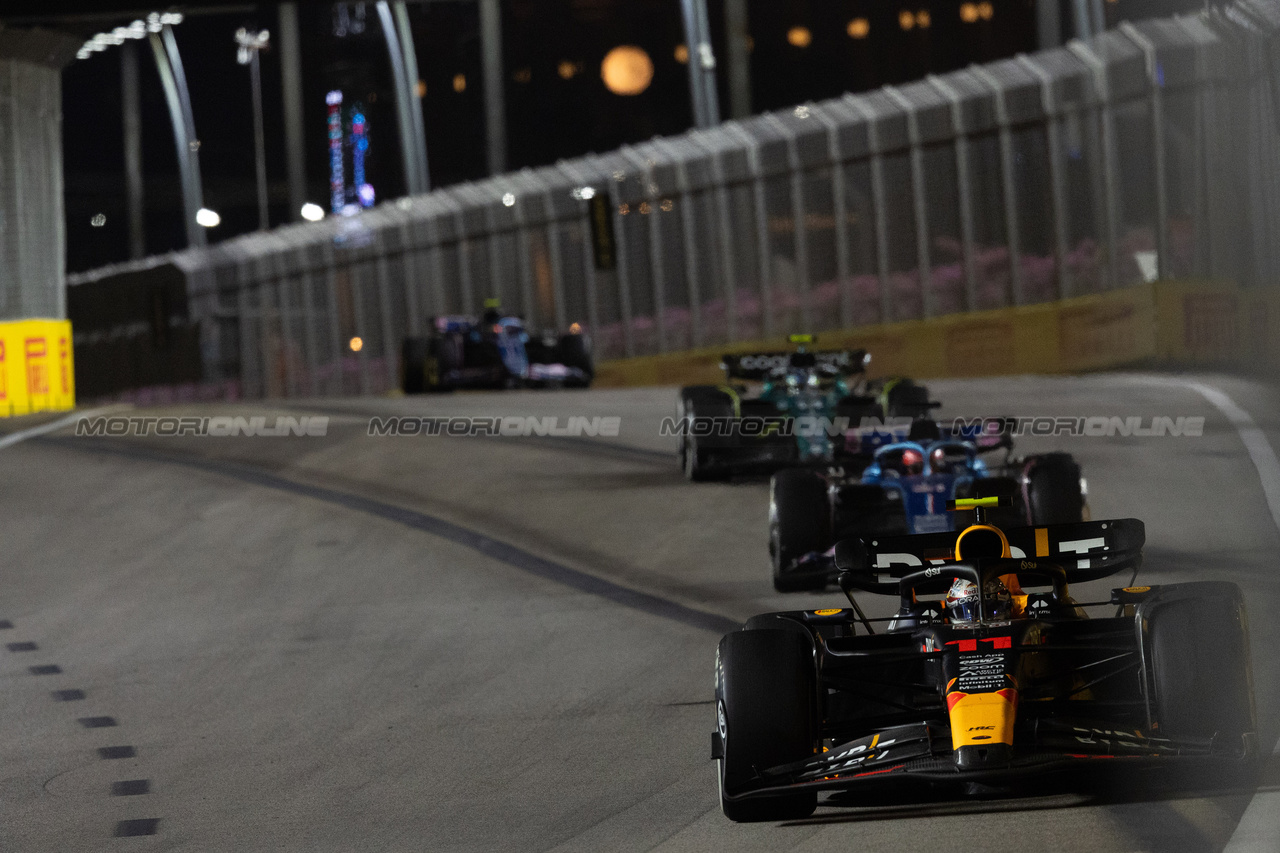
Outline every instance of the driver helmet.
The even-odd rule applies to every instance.
[[[969,623],[978,621],[980,615],[978,587],[974,582],[959,577],[954,582],[947,595],[945,602],[952,622]],[[987,602],[987,619],[994,621],[1002,621],[1011,618],[1012,610],[1012,597],[1006,585],[998,579],[992,579],[986,583],[985,594]]]
[[[903,450],[901,458],[901,464],[903,472],[908,475],[918,475],[923,472],[924,464],[924,457],[920,452],[912,448],[907,448]]]

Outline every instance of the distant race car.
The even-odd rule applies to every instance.
[[[1145,537],[1142,521],[1126,519],[1008,529],[983,523],[982,509],[1009,502],[999,497],[956,501],[956,506],[976,512],[978,522],[962,531],[843,540],[836,550],[840,583],[850,607],[764,614],[721,639],[715,663],[716,728],[711,738],[723,813],[734,821],[796,820],[814,812],[819,792],[835,792],[827,804],[861,804],[855,792],[923,784],[991,796],[1052,774],[1080,784],[1107,770],[1166,774],[1181,766],[1200,785],[1207,779],[1236,780],[1258,759],[1257,730],[1245,609],[1241,590],[1230,582],[1203,582],[1113,589],[1108,601],[1080,604],[1072,599],[1067,585],[1138,569]],[[899,597],[897,614],[887,619],[867,619],[854,596],[856,589]],[[1112,615],[1088,619],[1086,608],[1109,607]]]
[[[864,374],[871,357],[863,350],[808,350],[815,339],[809,335],[793,335],[790,341],[798,345],[797,351],[724,356],[720,365],[726,375],[726,384],[682,387],[677,408],[677,420],[682,426],[677,458],[688,480],[702,481],[742,474],[763,474],[792,465],[839,461],[848,466],[871,461],[866,447],[846,443],[844,432],[828,428],[840,418],[856,427],[866,418],[920,418],[939,404],[930,402],[927,387],[900,378],[868,382]]]
[[[842,538],[948,531],[966,519],[946,510],[949,500],[1005,494],[1013,499],[1008,509],[996,511],[996,521],[1010,526],[1080,522],[1087,519],[1087,486],[1078,463],[1066,452],[1013,457],[1009,436],[960,436],[932,421],[921,419],[896,436],[879,428],[864,429],[863,441],[874,449],[870,464],[861,470],[837,466],[814,466],[777,471],[770,480],[769,547],[775,588],[781,592],[820,589],[835,580],[836,574],[831,547]],[[998,464],[988,464],[980,456],[1003,449],[1005,456]]]
[[[487,300],[485,312],[481,318],[462,316],[433,317],[430,337],[405,339],[402,351],[402,386],[405,393],[443,392],[461,388],[564,387],[588,387],[594,376],[590,340],[575,323],[566,334],[535,336],[526,331],[522,318],[502,312],[496,300]]]

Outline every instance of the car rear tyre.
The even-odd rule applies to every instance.
[[[1082,490],[1080,465],[1067,453],[1051,453],[1031,460],[1026,476],[1026,497],[1029,504],[1030,524],[1037,525],[1084,522],[1085,499]]]
[[[733,800],[725,796],[743,790],[759,771],[813,756],[816,744],[815,679],[812,642],[808,637],[792,630],[753,630],[730,633],[720,641],[717,671],[717,722],[722,744],[719,774],[722,811],[734,822],[755,822],[799,819],[811,815],[816,807],[817,794],[808,792],[756,799]]]
[[[580,369],[586,378],[580,380],[574,379],[565,383],[567,387],[580,387],[585,388],[589,386],[594,377],[594,371],[593,360],[591,355],[589,339],[584,334],[569,334],[561,336],[557,347],[560,361],[566,367]]]
[[[679,460],[686,479],[692,482],[702,482],[714,479],[720,474],[712,468],[711,454],[703,445],[699,437],[693,434],[692,426],[695,419],[712,418],[733,418],[733,404],[724,392],[713,386],[691,386],[682,389],[677,414],[685,425],[679,448]]]
[[[886,415],[891,418],[906,417],[914,420],[928,417],[934,407],[930,404],[928,388],[909,379],[902,379],[891,385],[885,397],[885,405]]]
[[[815,551],[824,551],[830,544],[830,512],[826,480],[808,469],[788,469],[775,473],[770,484],[769,533],[775,590],[786,592],[823,589],[826,578],[788,576],[787,571],[798,558]]]
[[[401,387],[405,394],[434,393],[445,392],[453,389],[440,384],[441,368],[440,349],[438,340],[433,338],[406,338],[402,346],[401,375]]]

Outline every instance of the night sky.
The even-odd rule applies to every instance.
[[[686,67],[675,56],[683,37],[678,0],[504,0],[503,13],[509,166],[515,169],[685,131],[691,123]],[[991,0],[991,17],[967,24],[961,20],[961,0],[750,0],[754,110],[766,110],[912,79],[1035,49],[1035,28],[1031,0]],[[324,94],[335,87],[346,92],[346,105],[361,105],[369,121],[368,179],[383,201],[404,193],[390,67],[373,3],[366,3],[362,33],[356,3],[300,5],[308,199],[328,208]],[[223,223],[208,234],[213,242],[257,227],[249,71],[236,63],[233,35],[238,27],[266,27],[278,38],[275,6],[264,3],[256,13],[191,14],[174,29],[191,88],[206,206],[219,212]],[[112,48],[70,65],[62,76],[69,272],[127,259],[119,48]],[[433,187],[486,176],[478,11],[473,2],[434,2],[409,5],[420,70],[426,89],[424,117]],[[149,43],[138,41],[142,102],[147,254],[184,247],[174,141]],[[268,178],[272,225],[289,221],[278,52],[262,54]],[[630,98],[609,93],[600,77],[600,64],[607,51],[623,43],[642,47],[654,61],[654,81],[644,93]],[[722,33],[721,3],[710,0],[712,31]],[[866,19],[867,35],[855,39],[848,28],[854,19]],[[905,30],[900,19],[904,11],[929,24]],[[806,46],[793,44],[798,26],[811,36]],[[722,73],[721,107],[727,115],[729,99]],[[104,213],[106,226],[91,227],[90,219]],[[715,47],[723,65],[724,44]]]

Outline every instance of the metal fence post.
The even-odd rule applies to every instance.
[[[796,135],[775,114],[767,114],[766,118],[786,140],[788,159],[789,177],[793,224],[793,243],[796,259],[796,278],[801,290],[801,317],[804,331],[811,331],[813,327],[810,266],[803,173],[798,150]]]
[[[894,313],[889,271],[889,243],[884,180],[883,147],[875,115],[867,109],[858,97],[851,94],[845,96],[845,102],[866,121],[868,128],[869,161],[873,207],[874,211],[878,276],[880,285],[880,323],[886,323],[894,320]]]
[[[681,223],[681,237],[683,248],[686,287],[688,296],[690,317],[690,343],[695,348],[700,347],[704,341],[701,325],[701,304],[700,285],[698,281],[698,243],[694,232],[693,199],[687,166],[687,158],[673,142],[657,138],[654,143],[667,153],[674,165],[679,208],[678,213]]]
[[[965,279],[967,310],[974,311],[977,306],[977,279],[974,259],[975,245],[968,139],[960,93],[945,80],[935,75],[930,75],[926,80],[949,102],[954,136],[958,198],[963,256],[962,262]]]
[[[1155,176],[1156,204],[1156,226],[1157,278],[1162,279],[1169,277],[1168,212],[1165,147],[1165,138],[1162,71],[1158,67],[1159,61],[1154,43],[1134,27],[1131,22],[1121,22],[1118,28],[1121,33],[1140,48],[1144,56],[1149,88],[1149,103],[1152,132],[1152,145]]]
[[[1114,122],[1106,63],[1084,41],[1074,40],[1068,44],[1068,49],[1089,67],[1093,74],[1094,87],[1099,101],[1099,116],[1101,124],[1103,171],[1104,215],[1110,288],[1119,287],[1119,252],[1117,235],[1119,220],[1117,149]]]
[[[693,142],[699,145],[710,154],[717,212],[717,219],[724,284],[726,333],[726,341],[737,341],[737,308],[736,297],[737,267],[735,254],[733,250],[733,231],[731,217],[731,201],[729,197],[728,181],[721,154],[701,141],[702,137],[695,133],[690,137]]]
[[[907,122],[913,189],[913,203],[917,234],[916,246],[923,311],[925,317],[934,317],[934,305],[929,244],[929,230],[922,145],[917,112],[913,103],[895,87],[887,86],[882,90],[905,111]]]
[[[1022,260],[1018,206],[1014,176],[1012,133],[1004,88],[989,70],[976,65],[972,69],[994,92],[1001,156],[1001,178],[1006,211],[1006,229],[1010,261],[1011,287],[1014,306],[1024,304]]]
[[[337,273],[336,260],[333,256],[330,245],[326,254],[326,276],[329,298],[329,323],[334,345],[334,361],[337,379],[337,395],[345,394],[345,353],[342,340],[341,323],[338,314],[337,281]]]
[[[583,230],[582,248],[585,283],[585,298],[590,329],[594,332],[599,328],[599,313],[595,253],[592,243],[591,209],[589,204],[581,205],[580,226]],[[602,191],[595,188],[595,183],[607,183],[605,179],[598,181],[591,178],[571,163],[563,162],[557,166],[581,188],[590,187],[597,192]]]
[[[240,269],[243,264],[237,264],[236,287],[237,310],[239,318],[241,394],[245,399],[260,397],[260,373],[257,363],[258,359],[253,357],[254,345],[248,330],[252,327],[250,304],[246,285],[241,279]]]
[[[769,244],[768,213],[765,196],[763,170],[756,141],[737,123],[729,123],[722,126],[743,141],[751,174],[756,228],[757,234],[761,313],[761,332],[763,337],[773,337],[773,287],[772,254]]]
[[[545,226],[548,245],[548,258],[552,279],[553,297],[555,301],[554,320],[557,330],[564,330],[568,325],[564,286],[564,260],[561,244],[560,224],[557,217],[550,184],[543,182],[541,192],[543,207],[546,218]]]
[[[1060,113],[1058,101],[1054,91],[1054,81],[1049,72],[1030,57],[1018,56],[1018,62],[1041,82],[1041,93],[1047,136],[1051,201],[1054,220],[1054,239],[1057,258],[1058,298],[1062,299],[1074,295],[1070,272],[1067,266],[1067,260],[1069,253],[1067,225],[1066,192],[1063,170],[1064,158],[1060,133]]]
[[[314,396],[320,396],[322,392],[319,383],[318,345],[314,311],[314,296],[312,290],[312,269],[306,268],[299,275],[299,289],[302,307],[302,317],[310,393]]]
[[[616,281],[619,299],[619,312],[623,335],[624,353],[628,358],[636,355],[633,332],[630,293],[630,253],[624,225],[620,211],[621,198],[612,198],[613,205],[611,211],[616,239]],[[626,176],[619,173],[613,177],[615,184],[622,184]]]
[[[662,249],[659,219],[659,200],[653,175],[653,164],[651,160],[640,156],[633,148],[625,147],[620,152],[636,168],[639,175],[643,176],[644,198],[649,208],[647,233],[654,308],[654,319],[659,352],[667,352],[665,289],[665,263]]]
[[[394,324],[389,286],[388,258],[385,250],[380,250],[377,255],[376,268],[378,284],[380,321],[382,325],[382,335],[384,362],[384,368],[389,388],[400,387],[398,365],[399,349],[396,345],[397,333]]]
[[[417,337],[422,334],[421,324],[423,312],[420,300],[417,264],[413,242],[411,238],[412,230],[408,222],[402,222],[399,226],[402,251],[402,265],[404,285],[404,294],[406,317],[406,332],[408,336]]]
[[[853,325],[853,302],[852,285],[849,267],[849,242],[847,230],[847,204],[845,178],[839,145],[839,123],[825,110],[819,110],[817,116],[827,129],[828,154],[831,164],[832,176],[834,235],[836,254],[837,284],[840,302],[840,326],[847,329]]]

